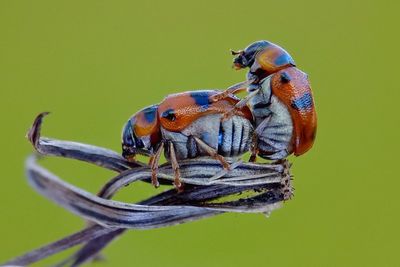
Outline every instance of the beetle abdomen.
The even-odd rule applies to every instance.
[[[218,142],[218,153],[223,156],[230,157],[236,157],[241,155],[249,150],[249,146],[252,139],[253,128],[249,121],[242,117],[238,116],[234,116],[229,119],[221,122],[220,123],[220,127],[218,133]]]
[[[285,158],[292,153],[293,124],[290,114],[287,108],[279,99],[272,95],[269,107],[270,112],[271,112],[269,116],[264,118],[267,122],[263,128],[263,124],[259,124],[262,129],[257,129],[258,137],[258,142],[259,156],[264,158],[273,160]]]
[[[293,123],[290,112],[284,103],[280,101],[277,97],[272,94],[270,83],[273,75],[272,75],[262,80],[260,84],[261,88],[257,95],[252,98],[249,103],[254,117],[257,137],[257,146],[260,156],[266,159],[273,159],[273,160],[285,158],[292,153]]]
[[[204,156],[210,156],[207,152],[200,148],[192,136],[198,137],[208,145],[218,151],[219,154],[225,157],[237,157],[243,154],[249,150],[253,129],[251,122],[246,118],[239,116],[233,116],[225,121],[221,121],[222,115],[220,114],[211,114],[199,118],[183,130],[180,132],[172,132],[162,128],[162,135],[165,140],[173,142],[178,161],[179,160]]]

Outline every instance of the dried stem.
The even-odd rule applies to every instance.
[[[113,151],[89,145],[40,137],[40,128],[44,114],[40,114],[36,120],[28,136],[37,151],[42,154],[76,159],[87,162],[116,171],[120,173],[106,184],[97,196],[67,183],[36,163],[36,156],[29,157],[26,163],[27,176],[32,186],[41,194],[79,216],[91,222],[87,228],[60,240],[14,259],[5,264],[28,265],[73,246],[87,242],[81,249],[61,264],[69,264],[76,267],[94,256],[117,236],[121,235],[126,229],[146,229],[169,226],[212,216],[226,212],[237,212],[241,213],[256,212],[263,212],[267,213],[279,207],[283,201],[291,196],[292,190],[290,180],[289,165],[286,161],[279,164],[260,164],[244,163],[239,165],[220,179],[212,179],[214,175],[222,171],[220,163],[214,160],[208,159],[189,160],[180,162],[181,172],[185,186],[184,192],[178,194],[175,189],[164,192],[135,204],[126,203],[110,200],[120,189],[132,183],[140,181],[150,181],[151,171],[147,165],[130,163]],[[163,164],[159,170],[160,182],[167,183],[174,180],[173,170],[169,164]],[[244,192],[252,192],[244,197],[239,194]]]

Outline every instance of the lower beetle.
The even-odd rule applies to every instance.
[[[237,157],[248,151],[249,152],[253,128],[252,123],[252,114],[247,106],[237,109],[234,116],[224,121],[220,120],[225,112],[235,107],[240,100],[233,96],[217,102],[211,102],[209,97],[220,92],[213,90],[205,90],[201,91],[194,91],[170,95],[159,104],[145,108],[133,115],[124,126],[122,134],[122,156],[129,160],[133,160],[136,154],[150,156],[150,164],[152,171],[152,184],[158,187],[157,172],[159,160],[163,150],[165,150],[165,156],[171,163],[175,173],[175,185],[179,190],[181,186],[178,160],[206,156],[210,156],[220,161],[225,169],[231,167],[224,157]]]

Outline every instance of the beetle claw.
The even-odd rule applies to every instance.
[[[174,185],[178,193],[180,193],[184,191],[184,187],[180,180],[176,181],[174,181]]]

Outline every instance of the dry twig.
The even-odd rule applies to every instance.
[[[78,266],[94,256],[116,237],[120,235],[127,229],[148,229],[169,226],[216,215],[226,212],[253,213],[268,213],[277,208],[292,195],[291,179],[289,171],[289,163],[285,161],[278,164],[261,164],[245,163],[241,164],[220,179],[209,179],[222,170],[220,163],[214,160],[206,159],[189,160],[180,162],[182,180],[185,184],[185,192],[179,193],[172,189],[135,204],[126,203],[110,200],[120,189],[132,183],[140,181],[150,182],[151,171],[147,165],[135,164],[128,162],[114,151],[89,145],[40,137],[40,128],[42,121],[43,114],[36,119],[28,136],[35,148],[40,154],[50,156],[58,156],[80,160],[119,172],[117,176],[108,182],[100,191],[97,196],[76,187],[65,182],[38,164],[36,156],[30,156],[26,163],[27,176],[32,186],[40,193],[70,211],[91,222],[88,227],[72,235],[16,258],[5,264],[12,265],[28,265],[73,246],[83,243],[87,243],[72,256],[58,265]],[[159,170],[159,178],[161,183],[170,183],[174,178],[170,164],[163,164]],[[249,193],[240,195],[244,192]]]

